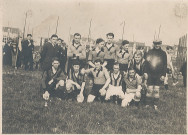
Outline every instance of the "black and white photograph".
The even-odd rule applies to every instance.
[[[2,113],[1,118],[2,122],[1,129],[1,134],[187,134],[187,65],[188,23],[188,0],[2,0],[0,7],[0,23],[2,27],[1,37],[2,41],[1,54],[2,83],[1,99]]]

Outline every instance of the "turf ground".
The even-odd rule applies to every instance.
[[[100,133],[107,134],[187,134],[186,127],[186,90],[183,86],[181,78],[176,86],[169,86],[170,91],[165,91],[163,87],[160,93],[159,108],[161,112],[157,113],[150,108],[149,109],[130,107],[126,109],[114,104],[94,102],[95,103],[76,103],[76,102],[53,99],[48,103],[48,107],[44,107],[44,101],[42,98],[42,92],[40,91],[41,71],[28,71],[18,70],[14,72],[14,70],[6,67],[4,67],[3,72],[2,106],[2,132],[5,134],[9,134],[13,133],[20,134],[39,133],[43,134],[48,133],[59,133],[63,134],[66,133],[77,134],[75,133],[84,134],[102,134]],[[172,84],[171,79],[168,83]]]

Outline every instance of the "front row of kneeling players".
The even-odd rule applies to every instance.
[[[131,101],[134,100],[137,106],[141,98],[141,93],[142,85],[144,85],[145,80],[144,73],[136,74],[134,66],[130,66],[127,73],[120,71],[119,63],[114,63],[113,67],[113,71],[108,72],[106,68],[102,66],[102,63],[100,59],[95,60],[94,64],[96,68],[84,69],[80,70],[80,66],[79,61],[75,60],[73,63],[72,68],[67,77],[59,68],[59,61],[57,58],[53,58],[52,67],[49,71],[44,72],[42,83],[42,87],[44,91],[43,98],[48,101],[49,97],[56,97],[64,99],[69,99],[76,100],[83,103],[84,99],[88,102],[92,102],[96,99],[102,102],[106,102],[113,101],[117,103],[120,103],[122,107],[128,106]],[[93,80],[93,86],[89,93],[90,94],[85,94],[84,89],[87,76],[92,76]],[[142,57],[142,52],[137,51],[133,57]],[[135,65],[137,62],[135,60]]]

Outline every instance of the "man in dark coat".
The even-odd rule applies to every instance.
[[[54,34],[54,35],[51,36],[50,42],[45,43],[42,49],[41,56],[41,62],[42,70],[45,71],[49,70],[51,67],[52,62],[52,58],[56,57],[59,58],[59,47],[57,46],[57,42],[58,36]]]
[[[12,52],[11,48],[12,40],[9,40],[7,44],[6,43],[3,49],[3,65],[13,66],[12,65],[12,55],[11,50]]]
[[[67,49],[66,45],[62,39],[60,38],[58,38],[58,46],[60,50],[59,51],[59,52],[60,66],[63,72],[65,72],[65,67],[67,60]]]
[[[33,58],[34,46],[32,38],[31,40],[32,36],[31,34],[27,34],[27,40],[23,41],[22,44],[22,49],[24,60],[24,61],[25,70],[29,70],[27,69],[32,70],[33,70]]]

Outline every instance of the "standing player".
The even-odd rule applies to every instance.
[[[162,41],[158,40],[154,41],[153,40],[154,48],[150,50],[149,50],[147,54],[146,55],[146,61],[145,72],[144,70],[145,76],[149,77],[148,78],[147,83],[148,86],[146,96],[146,108],[150,106],[148,105],[153,105],[155,110],[158,111],[159,92],[160,86],[165,77],[167,68],[167,58],[166,54],[161,48]]]
[[[88,73],[92,74],[94,78],[94,82],[93,87],[89,95],[88,96],[87,102],[93,102],[95,98],[100,99],[101,102],[104,102],[106,91],[106,89],[108,85],[110,82],[110,77],[108,72],[106,68],[102,67],[102,61],[100,59],[96,59],[94,63],[95,63],[95,68],[91,68],[86,70],[83,70],[84,73]]]
[[[113,66],[116,58],[116,53],[118,49],[118,46],[113,43],[114,35],[113,33],[108,33],[107,35],[106,33],[107,41],[105,44],[104,49],[105,56],[104,59],[105,61],[104,66],[106,66],[107,70],[111,71],[113,70]]]
[[[74,39],[73,40],[72,45],[69,46],[67,56],[68,54],[69,59],[68,64],[68,71],[67,71],[69,74],[69,71],[72,65],[72,60],[73,62],[75,58],[76,59],[79,60],[80,64],[80,68],[84,68],[86,64],[86,55],[85,48],[82,44],[81,46],[80,39],[81,41],[81,35],[79,33],[75,33],[74,35]]]
[[[129,41],[125,40],[122,42],[122,45],[120,51],[117,52],[117,60],[119,64],[120,62],[120,70],[126,72],[127,72],[128,66],[129,61],[132,59],[132,54],[128,51],[129,45]]]
[[[95,64],[94,63],[96,59],[100,59],[102,62],[103,64],[104,62],[105,53],[103,51],[104,43],[105,43],[103,39],[102,38],[98,38],[96,41],[96,46],[94,50],[90,52],[88,59],[88,64],[93,68],[95,68]]]

